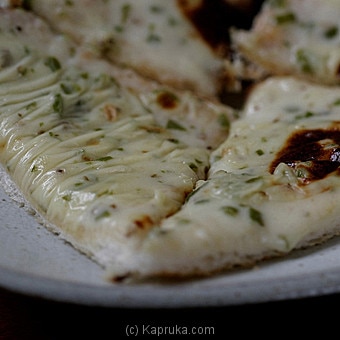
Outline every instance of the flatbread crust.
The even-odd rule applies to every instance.
[[[77,47],[64,36],[54,34],[45,22],[33,14],[20,10],[0,10],[0,89],[1,107],[0,160],[13,182],[8,187],[16,186],[26,199],[54,229],[77,248],[90,255],[106,268],[112,261],[125,269],[136,263],[137,249],[148,231],[158,225],[162,219],[175,213],[181,206],[187,194],[192,191],[197,180],[205,178],[209,163],[209,153],[228,135],[230,120],[235,118],[233,110],[214,101],[203,101],[189,92],[178,91],[141,78],[133,72],[118,68],[96,58],[88,51]]]
[[[224,60],[204,40],[192,24],[183,14],[176,0],[170,0],[161,2],[156,0],[141,0],[133,2],[128,2],[124,0],[104,1],[97,2],[85,0],[75,1],[68,5],[62,0],[43,1],[35,0],[30,3],[30,9],[48,21],[53,28],[73,38],[77,43],[91,47],[96,54],[120,65],[132,68],[142,75],[177,88],[192,90],[204,96],[213,97],[219,93],[227,76],[224,69]],[[193,5],[197,5],[201,1],[193,1]]]
[[[261,10],[255,19],[251,30],[233,30],[232,39],[235,49],[250,62],[262,68],[271,75],[290,75],[310,81],[328,85],[339,85],[340,81],[339,75],[340,57],[339,41],[340,37],[339,28],[340,3],[336,0],[319,1],[315,0],[295,0],[273,1],[265,1]]]
[[[312,84],[292,68],[288,72],[293,76],[268,78],[252,89],[240,114],[226,105],[143,78],[133,71],[101,60],[87,43],[77,44],[67,36],[53,32],[45,21],[34,14],[19,10],[0,10],[0,161],[6,173],[1,182],[11,196],[38,212],[46,225],[75,247],[102,265],[111,279],[206,275],[237,266],[249,266],[265,258],[288,254],[295,249],[312,245],[339,234],[340,222],[337,203],[340,198],[339,164],[340,160],[340,98],[337,86],[323,85],[315,71]],[[289,0],[266,4],[260,17],[270,8],[295,3]],[[268,68],[270,73],[282,73]]]
[[[211,156],[211,166],[207,180],[198,182],[196,190],[189,196],[185,204],[179,212],[164,221],[159,229],[151,231],[142,249],[153,254],[155,266],[169,274],[203,274],[237,266],[253,265],[260,260],[290,253],[294,249],[313,245],[339,234],[340,226],[340,218],[338,212],[338,204],[340,192],[339,161],[337,157],[339,150],[339,92],[337,88],[315,85],[289,78],[272,78],[260,84],[254,89],[247,102],[243,117],[232,124],[229,137]],[[290,145],[295,151],[299,146],[306,150],[318,150],[317,155],[306,152],[294,152],[285,144],[294,136],[299,136],[298,143]],[[289,150],[285,161],[275,162],[281,150]],[[307,141],[301,138],[314,134],[318,136]]]

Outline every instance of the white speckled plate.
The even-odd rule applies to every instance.
[[[178,282],[149,282],[137,284],[115,284],[106,282],[102,268],[84,256],[39,224],[34,216],[22,208],[0,189],[0,286],[22,293],[59,301],[101,306],[139,308],[223,306],[259,302],[273,301],[291,298],[304,297],[340,292],[340,238],[335,238],[322,245],[307,250],[295,252],[287,257],[266,262],[254,269],[237,271],[209,278]]]

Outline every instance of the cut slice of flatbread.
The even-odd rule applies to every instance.
[[[212,166],[207,180],[199,182],[196,189],[188,198],[186,203],[178,213],[163,221],[161,228],[151,231],[144,243],[141,252],[148,254],[151,263],[142,267],[145,274],[155,272],[171,275],[204,274],[228,268],[253,264],[265,258],[286,254],[297,248],[308,246],[322,241],[339,233],[340,229],[339,203],[340,197],[340,178],[338,168],[340,164],[340,95],[338,89],[313,85],[291,78],[276,78],[268,80],[254,89],[246,105],[244,117],[232,124],[229,138],[211,155]]]
[[[70,42],[66,36],[53,33],[45,22],[33,14],[22,10],[0,10],[0,162],[10,178],[3,176],[0,181],[9,191],[16,188],[39,214],[49,228],[103,266],[111,278],[204,275],[228,268],[253,264],[264,258],[286,254],[294,249],[318,243],[339,233],[340,165],[340,97],[338,88],[316,85],[291,77],[271,78],[256,86],[247,100],[242,117],[235,122],[236,111],[213,101],[204,101],[191,93],[178,91],[141,78],[131,71],[119,68],[96,58],[89,51]]]
[[[224,63],[223,58],[214,51],[205,41],[189,20],[183,14],[176,0],[161,1],[157,0],[149,0],[127,1],[123,0],[103,1],[93,1],[81,0],[68,2],[63,0],[42,1],[41,0],[30,1],[30,9],[47,20],[53,28],[70,36],[78,43],[92,48],[99,56],[103,56],[120,65],[131,67],[143,75],[169,85],[183,89],[189,89],[206,96],[216,96],[219,92],[225,78]],[[192,5],[197,6],[200,1],[194,1]],[[14,0],[14,4],[19,2]]]
[[[3,185],[15,186],[51,228],[78,249],[86,253],[105,267],[118,267],[120,273],[138,269],[139,248],[148,232],[159,225],[161,221],[178,211],[198,180],[205,178],[209,165],[209,155],[227,136],[234,111],[226,106],[210,101],[203,101],[189,92],[180,92],[143,79],[130,71],[120,69],[96,58],[72,43],[64,36],[54,34],[42,20],[31,13],[19,10],[0,10],[0,161],[13,182],[3,181]]]
[[[293,75],[311,81],[329,85],[340,84],[339,70],[340,66],[340,33],[339,28],[340,2],[336,0],[319,1],[315,0],[267,0],[263,6],[261,11],[256,18],[253,27],[250,31],[234,30],[232,37],[235,48],[249,61],[259,66],[272,75]]]

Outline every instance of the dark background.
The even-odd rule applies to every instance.
[[[196,338],[205,338],[222,335],[224,339],[272,339],[283,338],[297,339],[298,335],[306,339],[320,335],[325,339],[338,337],[340,320],[340,294],[335,294],[317,297],[271,302],[210,308],[156,309],[119,309],[113,308],[84,306],[47,300],[36,297],[29,297],[0,288],[0,339],[74,339],[110,339],[126,337],[126,329],[129,325],[141,327],[147,324],[154,326],[214,327],[214,335],[196,336]]]

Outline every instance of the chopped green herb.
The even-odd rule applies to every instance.
[[[152,233],[156,235],[165,235],[171,232],[169,231],[171,230],[166,230],[158,228],[156,228],[152,230]]]
[[[107,161],[113,159],[113,157],[109,156],[105,156],[107,157],[104,157],[96,159],[96,161]]]
[[[296,176],[299,178],[306,178],[310,177],[307,175],[309,175],[307,169],[301,168],[300,168],[296,170]]]
[[[312,58],[311,54],[306,51],[302,49],[301,49],[296,52],[296,60],[302,72],[311,74],[314,73],[314,68],[313,70],[312,62],[311,58]]]
[[[167,124],[166,128],[171,129],[186,131],[186,129],[181,125],[173,120],[170,119]]]
[[[155,33],[155,26],[156,25],[153,24],[149,25],[147,38],[146,39],[147,42],[154,43],[159,43],[161,41],[161,37]]]
[[[107,196],[108,195],[112,195],[112,191],[108,190],[106,190],[102,192],[97,194],[97,197]]]
[[[198,168],[196,164],[194,163],[190,163],[189,166],[192,170],[196,172]]]
[[[195,204],[202,204],[207,203],[211,200],[207,199],[202,199],[197,201],[196,200]]]
[[[178,220],[179,224],[189,224],[190,222],[190,220],[188,219],[183,218],[179,218]]]
[[[226,114],[222,113],[218,116],[218,122],[222,127],[227,128],[229,129],[230,125],[230,122]]]
[[[157,14],[163,12],[163,8],[160,6],[156,5],[152,5],[150,6],[150,10],[152,13],[156,13]]]
[[[276,16],[276,19],[275,17],[277,24],[283,25],[281,24],[287,24],[292,23],[296,21],[296,17],[295,17],[294,13],[290,12],[282,14]]]
[[[61,198],[66,201],[71,201],[72,197],[72,195],[70,194],[66,194],[68,195],[65,195]]]
[[[52,72],[56,72],[57,70],[61,69],[61,65],[57,58],[53,57],[48,57],[45,61],[45,65],[50,68]]]
[[[64,93],[67,94],[71,94],[75,92],[79,92],[80,90],[80,86],[78,84],[72,83],[74,84],[69,84],[61,83],[60,86]]]
[[[39,168],[35,165],[33,165],[31,169],[31,172],[36,172],[38,169]]]
[[[177,139],[171,138],[169,139],[168,140],[168,141],[175,144],[179,144],[179,140]]]
[[[52,105],[54,112],[61,114],[63,113],[63,99],[61,95],[62,94],[56,94],[54,99],[53,106]]]
[[[249,216],[251,220],[262,226],[264,226],[264,222],[263,217],[261,212],[256,209],[252,207],[250,207],[249,210]]]
[[[333,26],[331,27],[324,32],[324,34],[325,38],[330,39],[331,39],[337,36],[339,32],[339,28],[337,26]]]
[[[35,101],[29,104],[25,107],[27,111],[28,110],[35,109],[37,107],[37,103]]]
[[[81,109],[85,106],[86,102],[84,99],[79,99],[74,105],[77,109]]]
[[[260,156],[264,155],[264,151],[260,149],[258,149],[257,151],[256,149],[256,154]]]
[[[232,206],[225,206],[221,208],[225,214],[229,215],[234,217],[234,216],[238,215],[239,211],[238,209]]]
[[[105,87],[114,85],[118,87],[119,87],[119,83],[117,81],[113,76],[106,74],[101,73],[101,74],[94,79],[94,81],[98,84],[98,88],[105,88]]]
[[[153,33],[150,33],[147,38],[147,42],[156,43],[160,42],[161,40],[160,36],[157,35]]]
[[[108,211],[106,210],[104,211],[100,214],[95,217],[95,220],[98,220],[104,218],[110,217],[111,213]]]
[[[298,106],[292,105],[290,105],[286,107],[285,110],[286,112],[291,113],[295,113],[299,111],[300,109],[300,107]]]
[[[132,6],[129,4],[124,4],[121,9],[121,20],[122,24],[125,24],[128,19],[131,12]]]
[[[50,137],[57,138],[59,137],[59,135],[54,133],[55,132],[50,131],[49,134]]]
[[[296,116],[296,119],[301,119],[313,117],[313,116],[316,114],[310,111],[307,111],[307,112],[301,115]]]
[[[171,26],[176,26],[178,23],[176,19],[172,17],[169,17],[168,20],[168,25]]]
[[[114,28],[116,32],[120,33],[124,31],[124,30],[123,26],[119,25],[116,25]]]
[[[262,179],[262,177],[260,176],[256,177],[250,179],[246,181],[246,183],[250,183],[257,182],[257,181]]]
[[[18,73],[22,76],[26,75],[27,73],[27,68],[23,66],[18,66],[17,69]]]
[[[27,55],[29,55],[31,52],[29,47],[28,46],[24,46],[24,53]]]

